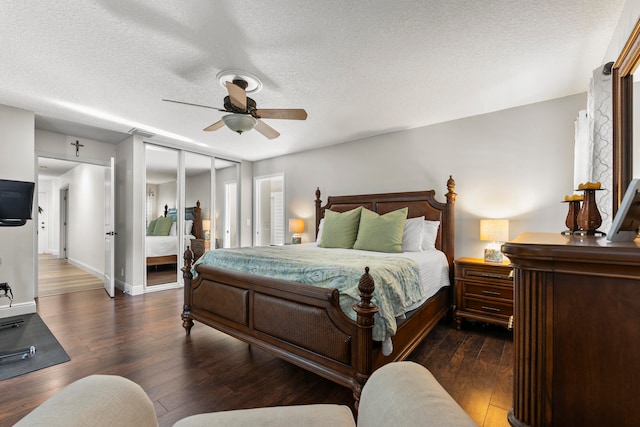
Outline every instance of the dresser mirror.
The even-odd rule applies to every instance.
[[[633,74],[640,63],[640,21],[639,19],[613,67],[613,181],[612,185],[613,199],[613,213],[616,212],[622,201],[626,190],[634,175],[633,152],[640,153],[640,146],[634,148],[633,127]],[[640,110],[640,103],[638,109]]]

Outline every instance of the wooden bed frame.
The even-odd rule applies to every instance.
[[[194,219],[192,233],[196,238],[200,239],[204,237],[202,227],[200,203],[198,200],[195,207],[189,207],[185,209],[185,214],[191,214]],[[178,259],[177,254],[175,255],[170,255],[150,257],[146,257],[146,265],[147,267],[171,264],[178,264]],[[165,204],[163,217],[167,217],[169,213],[168,205]]]
[[[453,287],[455,181],[450,177],[447,183],[446,203],[436,202],[434,189],[429,191],[351,196],[329,197],[326,205],[322,206],[319,188],[316,192],[316,231],[326,209],[343,212],[361,205],[382,214],[407,206],[409,218],[424,216],[429,220],[440,220],[436,247],[446,253],[449,264],[451,286],[444,288],[408,316],[399,326],[393,341],[393,353],[388,356],[382,355],[381,346],[372,339],[373,316],[378,309],[371,302],[374,286],[368,267],[360,280],[361,301],[353,307],[357,314],[357,321],[350,320],[340,308],[338,291],[200,265],[195,266],[198,277],[193,280],[191,251],[185,251],[184,282],[184,304],[182,316],[183,325],[188,336],[195,320],[256,346],[280,358],[353,390],[356,411],[363,385],[374,370],[388,363],[405,359],[452,307]]]

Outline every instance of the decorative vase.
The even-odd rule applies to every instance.
[[[572,200],[567,202],[569,206],[568,211],[567,218],[566,216],[565,224],[568,228],[571,233],[575,232],[575,231],[579,230],[578,221],[578,216],[581,206],[581,200]]]
[[[597,229],[602,223],[602,219],[596,203],[595,193],[597,189],[584,189],[584,200],[577,217],[577,225],[589,235],[594,235]]]

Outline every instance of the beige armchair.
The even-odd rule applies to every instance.
[[[477,426],[474,422],[447,393],[428,370],[414,362],[399,362],[389,364],[375,371],[363,389],[357,420],[358,427],[408,426],[469,427]],[[152,403],[140,386],[124,378],[116,376],[93,375],[75,382],[45,402],[19,422],[16,426],[95,426],[99,427],[132,426],[158,426]],[[357,426],[350,409],[344,405],[318,404],[247,409],[193,415],[178,421],[174,427],[211,426],[237,427],[274,426]]]

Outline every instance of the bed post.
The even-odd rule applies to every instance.
[[[183,255],[184,265],[181,269],[183,273],[184,285],[184,300],[183,311],[181,317],[183,321],[182,325],[185,329],[187,335],[190,335],[190,331],[194,323],[190,316],[190,299],[191,283],[193,278],[193,274],[191,270],[192,267],[193,253],[188,246]]]
[[[450,267],[450,271],[453,272],[453,262],[455,257],[454,253],[455,233],[455,203],[457,194],[454,191],[456,183],[451,174],[447,182],[446,205],[446,209],[443,227],[447,227],[443,231],[448,237],[443,240],[443,245],[442,250],[447,256],[448,262]]]
[[[369,267],[365,267],[365,273],[361,276],[358,287],[360,293],[361,301],[353,307],[357,314],[357,325],[358,329],[357,336],[357,352],[358,356],[356,370],[355,383],[353,389],[353,395],[355,402],[354,406],[356,411],[358,410],[360,396],[364,385],[371,374],[373,369],[373,339],[372,335],[374,320],[374,314],[379,310],[377,306],[371,302],[375,286],[374,280],[369,273]]]
[[[316,239],[317,239],[321,217],[321,204],[322,202],[320,198],[321,194],[321,193],[318,186],[315,195],[316,197],[315,202],[316,216],[315,214],[316,219],[315,234]]]

